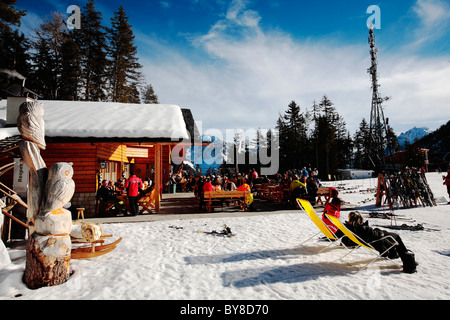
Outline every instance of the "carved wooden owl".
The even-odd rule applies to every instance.
[[[45,126],[43,117],[44,113],[44,109],[43,104],[35,101],[31,102],[25,102],[20,105],[19,110],[19,115],[17,121],[17,126],[19,131],[24,139],[32,142],[36,143],[39,148],[43,150],[46,148],[45,137]]]
[[[65,205],[70,201],[74,193],[75,189],[75,184],[72,178],[74,173],[72,163],[60,162],[56,163],[50,167],[48,177],[45,188],[44,204],[41,210],[43,212],[50,212],[54,210],[62,208]]]

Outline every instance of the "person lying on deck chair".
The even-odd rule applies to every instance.
[[[398,244],[388,251],[385,255],[390,259],[397,259],[399,256],[403,263],[403,270],[407,273],[412,273],[416,272],[416,266],[418,265],[415,261],[414,255],[411,251],[407,249],[399,235],[395,233],[389,232],[376,228],[369,227],[367,220],[365,223],[360,211],[349,212],[348,218],[349,220],[345,224],[346,227],[364,241],[369,243],[387,236],[393,237]],[[372,243],[373,247],[380,253],[384,252],[390,245],[386,239]],[[352,240],[345,239],[350,242]]]

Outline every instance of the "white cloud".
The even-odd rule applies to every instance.
[[[419,17],[424,27],[429,28],[427,29],[433,28],[441,24],[449,18],[450,11],[449,5],[443,1],[437,0],[418,0],[414,6],[413,9]]]
[[[203,128],[233,129],[262,128],[274,128],[279,112],[283,113],[292,99],[300,104],[303,110],[311,107],[314,100],[319,101],[325,93],[334,103],[338,111],[347,122],[347,127],[353,135],[363,117],[369,120],[371,103],[371,85],[367,69],[370,65],[369,48],[366,43],[356,46],[343,46],[331,45],[324,41],[300,41],[292,39],[288,34],[263,30],[260,26],[261,17],[256,12],[246,9],[245,2],[237,0],[232,2],[226,14],[205,34],[194,37],[193,44],[197,50],[204,50],[208,57],[202,61],[190,59],[168,46],[159,45],[159,59],[141,59],[148,81],[152,83],[162,103],[178,104],[183,107],[191,108],[196,119],[203,121]],[[397,55],[386,52],[379,52],[380,93],[393,98],[386,103],[385,113],[395,131],[399,133],[417,125],[423,125],[435,129],[450,119],[448,80],[450,76],[449,57],[426,59]]]
[[[227,12],[226,16],[226,20],[231,21],[239,26],[250,27],[254,27],[258,26],[260,19],[261,19],[258,13],[252,10],[245,9],[248,1],[242,0],[233,0]]]
[[[412,9],[419,19],[419,21],[414,32],[417,40],[412,45],[419,46],[431,41],[435,41],[443,36],[443,35],[448,29],[450,25],[450,5],[444,1],[438,0],[417,0]]]
[[[27,14],[21,19],[21,26],[20,31],[24,33],[28,38],[32,33],[34,29],[38,29],[41,24],[43,23],[44,19],[40,16],[32,12],[28,11],[27,10]]]

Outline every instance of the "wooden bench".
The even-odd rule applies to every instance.
[[[152,209],[154,209],[153,199],[152,199],[150,195],[146,195],[138,199],[138,206],[143,208],[139,210],[139,214],[142,214],[146,212],[151,213],[152,213]]]
[[[317,197],[316,204],[320,203],[323,205],[327,204],[331,199],[333,191],[333,189],[328,187],[319,187],[317,193]],[[324,197],[325,203],[322,201],[322,197]]]
[[[155,204],[154,206],[155,198],[155,189],[152,190],[152,191],[146,194],[145,194],[138,199],[138,205],[143,208],[138,212],[141,214],[145,212],[152,213],[152,209],[155,209]],[[160,198],[161,200],[161,195]]]
[[[206,204],[206,208],[208,212],[211,212],[211,208],[216,207],[223,207],[223,201],[228,200],[232,202],[238,203],[242,210],[246,211],[246,203],[245,199],[250,195],[250,191],[205,191],[204,194],[204,201]]]
[[[269,190],[268,189],[269,183],[264,183],[262,184],[258,184],[254,185],[254,186],[256,193],[256,197],[262,199],[268,199]]]

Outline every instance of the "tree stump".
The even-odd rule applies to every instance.
[[[40,236],[35,233],[27,240],[26,249],[26,266],[23,278],[23,280],[30,289],[36,289],[47,286],[59,285],[67,281],[70,275],[70,242],[71,244],[70,236]],[[62,249],[69,243],[69,253],[61,257],[50,256],[45,254],[46,247],[54,247],[61,246]]]
[[[38,215],[35,219],[35,225],[36,231],[31,235],[27,241],[26,250],[26,266],[23,279],[29,288],[34,289],[46,286],[51,286],[61,284],[67,281],[70,275],[71,241],[70,235],[71,227],[71,212],[62,208],[53,211],[46,215]]]

